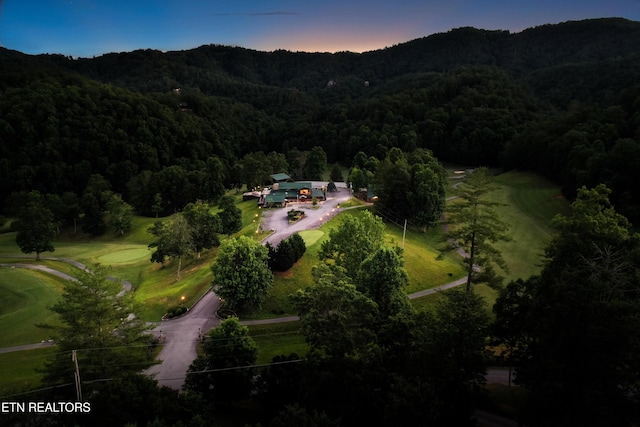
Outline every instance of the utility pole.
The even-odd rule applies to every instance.
[[[81,384],[78,364],[76,352],[76,350],[72,350],[72,360],[74,363],[75,367],[75,371],[74,375],[77,397],[77,401],[81,402],[82,401],[82,397]]]

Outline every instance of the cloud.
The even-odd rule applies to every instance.
[[[270,16],[291,15],[295,15],[299,14],[295,12],[283,11],[271,11],[269,12],[249,12],[227,13],[212,13],[211,16]]]

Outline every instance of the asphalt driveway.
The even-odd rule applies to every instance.
[[[298,232],[316,228],[337,214],[340,210],[339,206],[348,200],[351,196],[350,190],[346,188],[346,183],[335,183],[338,191],[334,192],[327,192],[327,200],[318,203],[317,207],[313,206],[311,201],[305,202],[298,202],[288,203],[285,208],[276,208],[264,209],[262,215],[262,226],[264,230],[271,230],[275,231],[263,240],[263,244],[268,242],[275,247],[281,241]],[[305,213],[304,217],[293,224],[289,224],[287,214],[292,209],[299,210]],[[317,188],[327,185],[327,182],[313,182],[312,185]]]

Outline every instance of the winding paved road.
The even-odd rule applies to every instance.
[[[199,337],[220,323],[215,314],[220,306],[220,300],[213,292],[208,291],[190,309],[186,314],[178,318],[160,322],[151,332],[162,340],[163,346],[158,358],[162,362],[148,369],[146,373],[154,377],[160,385],[167,386],[177,390],[181,389],[189,366],[197,356],[196,350]]]
[[[215,314],[220,306],[220,299],[210,290],[202,296],[190,309],[186,314],[178,318],[155,323],[151,333],[161,339],[163,346],[158,358],[161,362],[148,369],[146,373],[154,377],[160,384],[180,391],[183,384],[188,367],[196,357],[197,342],[201,335],[220,323]],[[336,193],[328,193],[328,198],[316,209],[311,208],[310,204],[292,204],[298,209],[305,209],[306,217],[294,224],[289,224],[286,213],[289,209],[284,209],[264,211],[262,220],[264,229],[275,231],[262,242],[268,242],[275,246],[282,240],[299,231],[316,228],[342,210],[337,206],[352,197],[346,186],[340,185]],[[3,267],[13,267],[37,269],[71,281],[75,278],[45,266],[33,264],[0,264]],[[447,284],[408,295],[410,299],[422,297],[466,283],[466,278],[462,278]],[[297,316],[279,318],[247,321],[240,322],[245,325],[280,323],[300,320]],[[0,352],[18,351],[50,345],[48,342],[0,349]],[[42,258],[67,262],[81,269],[87,269],[84,265],[76,261],[62,258]],[[123,281],[126,290],[131,290],[131,283]],[[495,377],[504,375],[496,373]],[[6,258],[10,256],[0,256]]]

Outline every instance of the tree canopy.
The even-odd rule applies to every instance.
[[[638,342],[635,338],[639,324],[640,296],[637,279],[640,268],[640,238],[631,229],[627,220],[613,209],[608,199],[611,190],[602,185],[592,189],[581,188],[569,215],[555,218],[558,233],[547,248],[548,259],[540,276],[510,283],[499,298],[495,307],[499,337],[515,350],[512,360],[516,367],[516,381],[531,391],[529,405],[524,417],[533,425],[565,425],[569,422],[584,425],[631,425],[638,416],[639,400],[636,391],[639,380]]]
[[[365,351],[370,344],[375,338],[370,328],[378,314],[378,308],[374,301],[358,291],[345,274],[344,270],[340,267],[331,268],[323,263],[314,268],[314,285],[305,289],[298,290],[293,299],[301,318],[302,330],[308,343],[315,349],[321,349],[334,357],[355,356]]]
[[[229,309],[242,313],[259,307],[273,282],[273,276],[268,266],[268,249],[259,243],[245,236],[241,236],[237,238],[230,238],[222,242],[217,258],[211,267],[213,274],[213,289],[225,302]]]
[[[18,214],[19,219],[17,225],[16,243],[20,248],[23,253],[29,254],[35,252],[37,261],[40,259],[40,254],[45,251],[50,252],[54,252],[53,240],[56,234],[56,230],[53,213],[47,207],[44,197],[38,191],[32,191],[25,196],[24,204]]]
[[[155,236],[156,240],[148,245],[150,249],[155,247],[155,251],[152,254],[150,260],[164,265],[166,258],[178,258],[178,264],[176,274],[176,281],[180,278],[182,262],[182,258],[193,253],[196,248],[193,238],[193,229],[186,220],[183,214],[176,214],[170,219],[164,222],[160,221],[156,221],[148,231]]]
[[[342,223],[336,228],[332,229],[329,233],[329,240],[324,241],[319,252],[319,258],[322,260],[331,260],[337,265],[345,269],[348,275],[353,280],[356,276],[361,263],[372,253],[382,246],[385,226],[381,219],[367,211],[363,211],[360,216],[346,216]]]
[[[61,325],[52,327],[60,349],[45,367],[45,381],[52,384],[65,383],[73,379],[74,367],[70,352],[77,349],[77,358],[82,381],[88,382],[95,379],[123,377],[128,374],[142,371],[153,363],[150,351],[151,336],[144,333],[149,328],[147,324],[136,317],[136,309],[131,292],[126,292],[121,282],[107,278],[105,267],[95,266],[92,271],[86,270],[79,272],[76,280],[68,281],[65,285],[61,300],[50,308],[60,316]]]
[[[318,179],[323,161],[357,166],[360,171],[375,172],[357,154],[382,162],[394,147],[408,154],[417,149],[431,150],[438,159],[456,164],[502,166],[534,170],[562,184],[565,195],[572,199],[581,185],[609,184],[613,205],[634,223],[639,219],[637,169],[633,167],[640,157],[636,127],[639,27],[636,22],[612,18],[544,25],[517,33],[462,28],[415,40],[386,49],[358,54],[342,52],[331,55],[283,52],[261,52],[235,47],[209,45],[178,53],[145,50],[74,60],[58,55],[31,56],[4,49],[0,50],[2,96],[0,127],[2,150],[0,166],[0,200],[5,201],[12,192],[37,190],[44,194],[82,193],[92,175],[99,174],[110,183],[112,191],[144,215],[175,213],[196,200],[216,201],[226,188],[270,184],[269,174],[288,166],[290,175],[297,179]],[[434,190],[426,187],[412,196],[416,201]],[[415,171],[420,180],[425,179],[424,171]],[[328,89],[327,80],[340,82]]]
[[[198,392],[213,402],[228,401],[247,397],[252,390],[254,371],[250,366],[255,363],[258,349],[254,341],[248,334],[248,328],[240,324],[237,318],[232,317],[221,322],[219,326],[211,330],[205,337],[203,343],[204,355],[198,357],[189,368],[184,386],[186,390]]]
[[[221,217],[211,214],[209,205],[198,200],[197,202],[188,204],[183,211],[183,215],[190,229],[191,239],[198,258],[200,258],[201,253],[204,249],[208,249],[219,246],[220,243],[219,234],[222,230]]]

